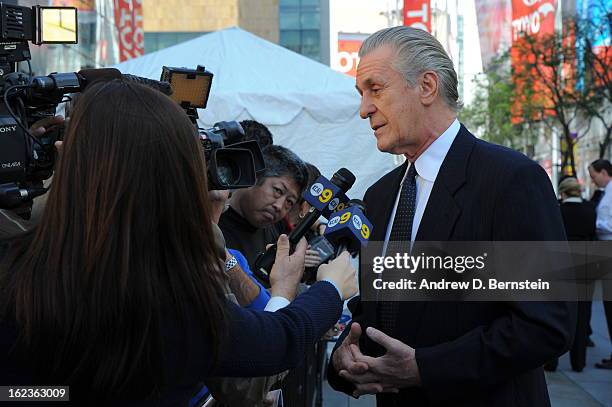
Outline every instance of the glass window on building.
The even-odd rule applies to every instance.
[[[319,0],[280,0],[279,9],[280,45],[315,60],[320,61],[320,31],[321,25],[320,21],[321,11]]]
[[[284,47],[293,51],[297,53],[301,53],[302,49],[301,44],[301,31],[297,30],[281,30],[280,35],[280,42]]]
[[[300,18],[301,29],[315,30],[320,31],[320,12],[313,10],[309,10],[301,13]]]
[[[308,57],[316,60],[320,59],[320,30],[302,30],[302,54]]]
[[[145,54],[169,47],[192,39],[201,36],[207,32],[145,32],[144,38],[145,48]]]

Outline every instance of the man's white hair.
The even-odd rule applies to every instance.
[[[359,56],[362,57],[382,46],[391,46],[397,53],[397,57],[393,64],[394,68],[400,72],[411,87],[416,86],[417,77],[425,71],[432,71],[437,74],[440,82],[440,93],[448,106],[455,111],[459,110],[463,104],[459,101],[457,75],[454,69],[452,61],[438,40],[430,34],[423,30],[406,26],[399,26],[380,30],[367,38],[363,43],[359,51]]]

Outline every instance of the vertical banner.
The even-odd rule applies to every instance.
[[[543,84],[536,82],[529,84],[520,78],[528,77],[525,66],[529,63],[538,62],[542,56],[529,53],[527,37],[534,39],[541,39],[555,34],[555,21],[557,5],[557,0],[512,0],[512,44],[511,57],[514,75],[515,89],[516,98],[513,107],[513,120],[515,124],[522,122],[523,109],[522,103],[528,92],[533,90],[533,96],[539,98],[544,105],[549,91]],[[551,74],[550,70],[544,67],[540,70],[545,76]]]
[[[586,36],[584,32],[577,45],[580,49],[578,53],[578,66],[583,77],[579,84],[581,88],[584,82],[584,75],[591,75],[592,79],[600,86],[604,87],[608,85],[612,82],[612,72],[609,68],[612,64],[612,26],[610,18],[610,12],[612,5],[609,0],[578,0],[578,5],[579,17],[589,22],[587,28]],[[586,51],[585,49],[587,36],[592,47],[590,60],[585,60]],[[592,71],[587,73],[588,70]]]
[[[409,26],[421,29],[431,33],[431,13],[430,0],[404,0],[403,14],[404,18],[404,26]]]
[[[95,61],[95,66],[110,66],[119,63],[119,40],[114,22],[114,0],[96,0],[96,28]]]
[[[488,68],[490,62],[496,57],[503,54],[510,48],[511,42],[511,31],[512,11],[511,2],[507,0],[475,0],[477,24],[480,42],[481,54],[484,67]]]
[[[143,23],[142,0],[114,0],[114,5],[115,23],[118,33],[120,61],[124,61],[144,54],[144,38]]]

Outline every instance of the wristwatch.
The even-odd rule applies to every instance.
[[[238,262],[235,256],[231,256],[228,260],[225,261],[225,272],[227,272],[233,268],[238,264]]]

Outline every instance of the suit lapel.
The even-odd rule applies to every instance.
[[[463,125],[462,125],[446,156],[438,173],[417,232],[416,241],[445,241],[452,240],[453,233],[455,225],[461,213],[461,207],[456,200],[456,194],[465,183],[468,160],[474,144],[474,138]],[[428,302],[405,302],[402,313],[401,322],[398,321],[397,331],[398,337],[404,338],[408,344],[416,345],[419,341],[418,336]]]
[[[466,128],[462,125],[445,158],[436,179],[420,224],[416,239],[418,241],[442,241],[451,240],[454,228],[461,211],[461,207],[455,198],[456,192],[465,184],[468,160],[476,138],[468,132]]]

